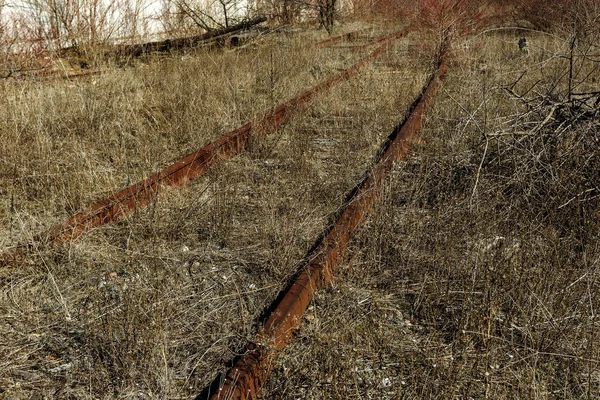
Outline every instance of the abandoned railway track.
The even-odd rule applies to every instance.
[[[566,128],[556,145],[566,153],[556,159],[543,138],[564,121],[549,121],[556,111],[544,103],[537,114],[515,100],[517,94],[538,87],[551,67],[558,75],[569,67],[568,60],[554,57],[566,51],[561,38],[531,36],[544,52],[531,63],[521,56],[516,34],[475,36],[469,49],[454,48],[450,74],[443,49],[434,63],[420,31],[393,46],[354,79],[348,79],[376,56],[373,52],[349,69],[362,55],[363,38],[348,34],[315,45],[314,35],[284,35],[245,48],[177,58],[163,57],[139,71],[113,74],[90,89],[120,88],[126,103],[136,94],[138,103],[123,113],[122,101],[113,103],[114,113],[100,113],[83,138],[75,123],[87,121],[86,110],[68,117],[75,102],[64,101],[74,92],[94,95],[85,85],[57,84],[31,92],[57,96],[52,113],[65,109],[62,125],[27,112],[24,99],[7,90],[6,104],[19,106],[14,128],[4,129],[0,197],[1,243],[27,243],[0,256],[1,290],[0,393],[8,398],[61,397],[123,397],[223,399],[445,397],[450,393],[481,398],[495,392],[507,398],[560,392],[570,399],[597,391],[592,378],[599,366],[595,340],[593,280],[598,252],[587,233],[599,224],[572,217],[593,218],[595,194],[572,200],[591,166],[586,124]],[[485,122],[494,115],[493,129],[509,140],[495,140],[493,154],[480,139],[479,119]],[[493,92],[495,101],[481,104],[480,89],[503,86],[515,78],[515,92]],[[54,224],[102,196],[150,176],[58,225]],[[37,174],[53,149],[64,164]],[[550,172],[567,170],[557,183],[554,174],[538,174],[539,154],[544,156]],[[211,144],[154,175],[163,166],[212,140]],[[540,133],[524,147],[518,145],[521,132]],[[111,116],[126,126],[103,130]],[[197,103],[182,113],[172,112],[191,100]],[[535,206],[548,189],[553,201]],[[580,64],[597,77],[596,63]],[[216,136],[251,120],[215,142]],[[385,37],[377,53],[394,39]],[[539,58],[546,72],[534,70]],[[41,121],[37,131],[27,119]],[[211,62],[217,72],[203,73]],[[129,116],[142,123],[126,125]],[[45,151],[27,152],[35,144]],[[155,201],[169,189],[169,198]],[[139,135],[122,139],[118,133]],[[270,111],[257,118],[257,109]]]
[[[51,242],[56,245],[63,245],[78,240],[94,228],[120,220],[134,211],[143,208],[167,190],[184,186],[193,180],[205,174],[215,165],[238,154],[246,149],[248,141],[251,137],[270,134],[278,127],[284,124],[295,114],[305,109],[318,97],[326,93],[335,86],[352,78],[382,54],[392,42],[406,35],[408,29],[378,38],[372,42],[378,45],[376,49],[349,68],[296,97],[276,107],[266,114],[242,126],[195,152],[190,154],[155,174],[140,182],[130,186],[105,199],[94,204],[86,210],[76,214],[64,222],[59,224],[36,236],[33,241]],[[23,245],[0,254],[0,267],[17,263],[22,259],[28,245]]]
[[[342,210],[339,218],[325,236],[324,240],[306,257],[310,260],[297,275],[289,288],[272,307],[272,312],[256,338],[226,376],[223,385],[211,385],[197,398],[252,398],[260,392],[260,388],[268,377],[274,356],[291,340],[294,330],[298,328],[303,313],[317,289],[330,283],[335,273],[335,265],[343,257],[349,241],[363,218],[367,215],[376,199],[386,172],[395,160],[405,154],[421,125],[424,113],[434,94],[445,71],[445,63],[442,62],[413,108],[412,112],[403,125],[395,129],[378,153],[376,166],[372,168],[365,179],[356,188],[346,207]],[[389,43],[405,34],[401,32],[378,40],[379,47],[350,68],[310,90],[275,108],[265,115],[241,127],[199,151],[188,156],[155,175],[114,195],[85,212],[76,215],[67,221],[38,236],[35,240],[43,240],[63,245],[82,238],[92,229],[118,220],[152,202],[168,188],[178,188],[207,173],[212,167],[244,150],[250,137],[269,133],[276,127],[287,122],[293,114],[305,110],[314,99],[355,75],[384,51]],[[5,264],[16,265],[16,257],[5,257]],[[21,248],[24,252],[32,249]],[[327,138],[323,143],[328,146]]]
[[[378,197],[386,174],[392,167],[393,163],[406,155],[412,141],[417,140],[417,136],[422,126],[425,114],[441,84],[447,69],[444,53],[421,95],[415,102],[411,112],[405,122],[395,128],[389,138],[381,148],[376,165],[369,171],[366,177],[356,188],[348,203],[331,229],[314,251],[308,257],[309,261],[274,305],[255,341],[248,346],[243,354],[234,361],[233,366],[224,378],[219,377],[198,396],[197,400],[208,398],[212,400],[233,399],[252,399],[259,395],[263,384],[270,374],[277,352],[286,346],[301,323],[303,315],[317,290],[330,284],[336,272],[336,265],[342,260],[351,240],[361,223],[371,211]]]

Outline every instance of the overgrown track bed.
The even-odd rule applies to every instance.
[[[361,56],[342,50],[314,49],[306,35],[295,35],[290,39],[279,37],[266,38],[258,47],[215,53],[199,53],[178,59],[151,58],[133,70],[120,71],[85,82],[53,82],[43,86],[30,82],[6,85],[0,132],[3,158],[0,167],[1,194],[0,221],[4,229],[0,235],[0,247],[5,248],[31,239],[32,232],[53,225],[98,199],[140,180],[187,153],[197,149],[288,99],[291,93],[300,93],[353,64]]]
[[[147,206],[168,188],[176,188],[187,184],[192,180],[203,175],[212,167],[222,161],[238,154],[246,148],[249,140],[257,136],[272,133],[276,128],[289,121],[292,115],[306,109],[314,99],[330,90],[334,86],[352,78],[387,49],[390,43],[405,35],[407,32],[398,32],[376,40],[380,46],[370,54],[348,69],[279,106],[263,116],[248,123],[196,152],[189,155],[143,181],[124,189],[84,211],[75,215],[64,223],[54,226],[47,231],[33,238],[33,242],[44,241],[59,245],[71,243],[98,226],[117,221],[136,210]],[[0,255],[0,263],[18,263],[22,252],[26,251],[27,246],[16,248],[16,252]]]
[[[277,134],[251,140],[248,151],[216,168],[190,186],[169,195],[169,201],[157,201],[117,224],[98,228],[72,248],[35,248],[28,268],[3,274],[2,300],[1,350],[17,349],[4,364],[0,378],[12,397],[28,398],[33,393],[89,398],[138,396],[177,397],[197,395],[213,379],[216,365],[225,371],[227,362],[255,338],[263,311],[290,280],[320,233],[324,232],[347,195],[370,166],[379,146],[420,90],[429,72],[426,61],[406,58],[407,40],[402,40],[387,51],[380,63],[364,70],[357,79],[336,87],[328,95],[317,100],[307,111],[291,119]],[[392,74],[387,65],[396,65]],[[397,79],[401,70],[405,79]]]
[[[262,394],[261,388],[270,375],[276,353],[286,346],[301,324],[302,318],[316,291],[331,284],[335,276],[338,265],[344,258],[348,250],[348,246],[362,222],[369,214],[379,196],[386,173],[393,167],[394,162],[407,155],[411,142],[416,140],[423,123],[427,109],[431,104],[447,69],[444,53],[440,63],[405,122],[397,127],[380,150],[380,158],[364,179],[358,186],[337,220],[322,242],[308,256],[310,260],[290,286],[275,304],[256,340],[247,347],[246,352],[237,359],[222,383],[220,377],[216,382],[214,390],[208,389],[211,399],[252,399]],[[203,393],[198,398],[205,398]]]
[[[599,397],[600,345],[598,311],[600,305],[599,199],[588,193],[572,198],[599,184],[598,120],[581,115],[574,124],[558,109],[547,119],[555,105],[544,100],[560,101],[565,97],[568,45],[548,35],[509,31],[483,34],[454,49],[448,74],[421,135],[427,145],[417,146],[406,162],[396,164],[386,180],[381,201],[350,247],[350,260],[341,266],[333,286],[317,293],[293,342],[280,353],[264,392],[264,398],[302,399],[495,398],[581,399]],[[600,83],[597,68],[582,86],[582,91],[594,91],[592,79]],[[529,55],[521,52],[516,43],[526,34],[530,47]],[[594,70],[594,63],[584,63],[577,82]]]

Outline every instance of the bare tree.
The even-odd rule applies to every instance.
[[[148,30],[147,23],[147,17],[145,16],[146,2],[143,0],[122,0],[119,6],[120,22],[119,27],[120,35],[133,41],[142,37],[143,37]]]
[[[206,31],[211,31],[216,29],[227,28],[239,22],[243,19],[247,17],[247,10],[244,10],[239,0],[166,0],[163,4],[163,24],[167,26],[169,30],[186,30],[192,27],[200,28]]]
[[[307,6],[304,4],[294,0],[258,0],[253,3],[253,8],[257,14],[266,16],[268,18],[281,24],[290,24],[299,20],[303,9]]]
[[[319,21],[320,27],[324,28],[327,32],[331,34],[334,24],[335,20],[337,0],[317,0],[317,6],[319,14]]]
[[[291,0],[304,4],[305,8],[309,10],[316,11],[318,23],[320,28],[324,28],[330,35],[332,31],[337,13],[338,0],[305,0],[301,1],[297,0]]]
[[[339,12],[340,0],[250,0],[252,10],[260,15],[265,16],[282,24],[288,24],[296,22],[306,18],[316,20],[321,28],[325,29],[331,34],[337,16]],[[217,0],[221,2],[230,0]],[[353,0],[357,2],[360,0]]]
[[[230,25],[230,20],[232,12],[235,12],[237,5],[237,0],[218,0],[222,13],[223,19],[224,19],[225,27],[229,27]]]
[[[19,73],[26,71],[40,69],[46,66],[49,61],[47,57],[47,43],[39,38],[37,30],[31,26],[23,16],[14,13],[6,14],[6,2],[0,2],[0,78],[7,78]]]
[[[114,1],[108,2],[101,0],[20,0],[18,8],[20,15],[27,20],[27,24],[36,31],[36,35],[51,44],[54,49],[59,49],[67,47],[76,47],[85,43],[93,44],[111,39],[120,29],[123,24],[122,1]]]

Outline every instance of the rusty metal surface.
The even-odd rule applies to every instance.
[[[184,186],[190,181],[205,174],[214,165],[238,154],[244,150],[250,137],[271,133],[279,126],[287,122],[293,114],[306,108],[316,97],[325,93],[335,85],[350,79],[387,49],[391,42],[405,35],[407,31],[402,31],[378,39],[379,47],[371,53],[346,70],[285,103],[278,106],[265,115],[252,121],[199,150],[187,156],[154,175],[115,194],[95,204],[88,209],[73,216],[63,223],[59,224],[36,236],[35,240],[48,241],[60,246],[78,240],[93,228],[120,220],[135,210],[146,206],[167,189]],[[0,254],[0,267],[11,264],[19,258],[9,254]],[[23,251],[24,245],[9,252],[15,254]]]
[[[360,184],[356,193],[330,232],[318,247],[314,257],[300,274],[278,304],[258,335],[256,343],[249,346],[246,353],[240,357],[226,376],[223,384],[215,393],[211,393],[211,400],[232,399],[252,399],[259,395],[260,387],[269,376],[276,351],[282,349],[290,340],[295,330],[299,327],[303,315],[316,290],[330,283],[337,263],[344,255],[349,242],[363,218],[370,212],[379,195],[383,180],[388,170],[393,166],[393,162],[405,156],[411,143],[416,137],[422,126],[424,114],[445,75],[447,67],[443,58],[404,124],[395,130],[393,138],[383,146],[378,162],[364,181]]]

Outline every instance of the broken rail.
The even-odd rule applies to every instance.
[[[424,90],[405,122],[394,130],[382,148],[377,164],[372,168],[367,176],[357,188],[347,206],[324,240],[319,244],[311,259],[273,308],[272,312],[263,326],[255,342],[248,346],[245,353],[237,359],[226,375],[222,384],[216,384],[220,379],[208,387],[197,399],[219,400],[223,399],[238,400],[252,399],[259,395],[260,389],[270,374],[276,352],[284,347],[290,340],[295,330],[299,327],[303,314],[318,288],[329,285],[335,272],[336,264],[342,259],[351,239],[359,227],[360,223],[371,210],[381,190],[383,180],[395,161],[405,156],[409,148],[411,141],[415,140],[422,126],[425,113],[439,87],[447,69],[443,56]]]
[[[93,205],[86,210],[74,215],[66,221],[55,226],[34,237],[34,241],[47,241],[59,246],[78,240],[94,228],[120,220],[134,211],[148,205],[158,196],[170,188],[176,188],[184,186],[194,179],[206,174],[209,169],[220,162],[241,153],[246,147],[250,137],[270,133],[288,121],[293,114],[306,108],[317,97],[329,91],[332,87],[353,77],[378,57],[394,41],[406,35],[406,29],[375,40],[381,46],[349,68],[283,104],[279,105],[265,115],[250,122],[178,161],[159,172]],[[22,245],[0,254],[0,267],[20,263],[24,257],[24,253],[32,244]]]

